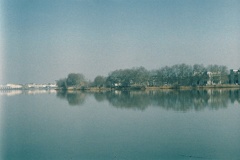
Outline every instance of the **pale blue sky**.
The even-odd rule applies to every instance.
[[[93,80],[96,75],[106,75],[115,69],[128,68],[142,66],[148,69],[156,69],[164,66],[182,63],[191,64],[214,64],[225,65],[229,68],[239,68],[240,50],[240,0],[2,0],[3,4],[2,17],[1,36],[4,41],[4,51],[1,51],[2,63],[1,68],[3,76],[2,83],[12,82],[13,83],[29,83],[34,82],[38,83],[53,82],[57,79],[65,77],[71,72],[82,73],[89,79]]]

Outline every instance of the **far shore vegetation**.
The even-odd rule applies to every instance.
[[[94,81],[87,81],[84,75],[80,73],[71,73],[65,78],[60,79],[56,81],[59,90],[106,90],[117,89],[121,90],[128,89],[134,90],[155,89],[182,89],[205,88],[240,88],[240,68],[236,70],[228,70],[227,66],[219,65],[210,65],[206,67],[201,64],[190,65],[184,64],[178,64],[171,66],[166,66],[159,69],[152,70],[148,70],[143,67],[139,67],[128,69],[121,69],[110,72],[107,77],[99,75],[95,77]]]

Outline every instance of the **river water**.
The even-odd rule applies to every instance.
[[[240,90],[233,90],[223,89],[221,90],[192,90],[178,91],[174,90],[156,91],[118,91],[93,93],[83,92],[30,91],[0,91],[0,116],[1,114],[0,147],[1,151],[0,158],[4,160],[98,160],[133,160],[186,159],[211,159],[215,160],[236,159],[240,159]]]

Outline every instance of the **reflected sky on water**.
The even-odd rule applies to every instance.
[[[30,94],[25,93],[13,95],[2,93],[0,97],[2,101],[1,108],[2,113],[1,132],[2,137],[1,142],[2,149],[1,154],[4,160],[22,159],[26,160],[31,159],[55,159],[53,160],[78,159],[88,160],[97,159],[108,160],[156,159],[239,159],[240,155],[240,91],[238,90],[203,90],[179,91],[175,90],[159,91],[146,91],[142,92],[136,91],[123,91],[101,92],[92,93],[86,92],[53,92]]]

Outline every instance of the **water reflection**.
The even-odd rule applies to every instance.
[[[57,97],[61,99],[67,99],[67,100],[69,104],[69,105],[73,106],[80,105],[84,104],[86,96],[87,95],[83,92],[77,91],[58,91],[57,93]]]
[[[128,108],[138,110],[144,110],[150,106],[154,106],[161,107],[167,110],[184,111],[194,110],[198,111],[206,108],[213,109],[227,108],[228,103],[240,103],[240,90],[219,89],[217,90],[175,90],[153,91],[117,91],[99,92],[91,93],[75,91],[76,92],[58,92],[56,97],[67,99],[70,105],[79,105],[83,104],[87,94],[93,94],[95,98],[98,102],[108,101],[111,105],[117,108]]]
[[[32,89],[34,90],[0,90],[0,96],[13,96],[22,94],[31,95],[40,94],[44,94],[49,93],[47,94],[56,93],[56,90],[43,90],[45,89],[40,90],[36,89],[37,90]]]

